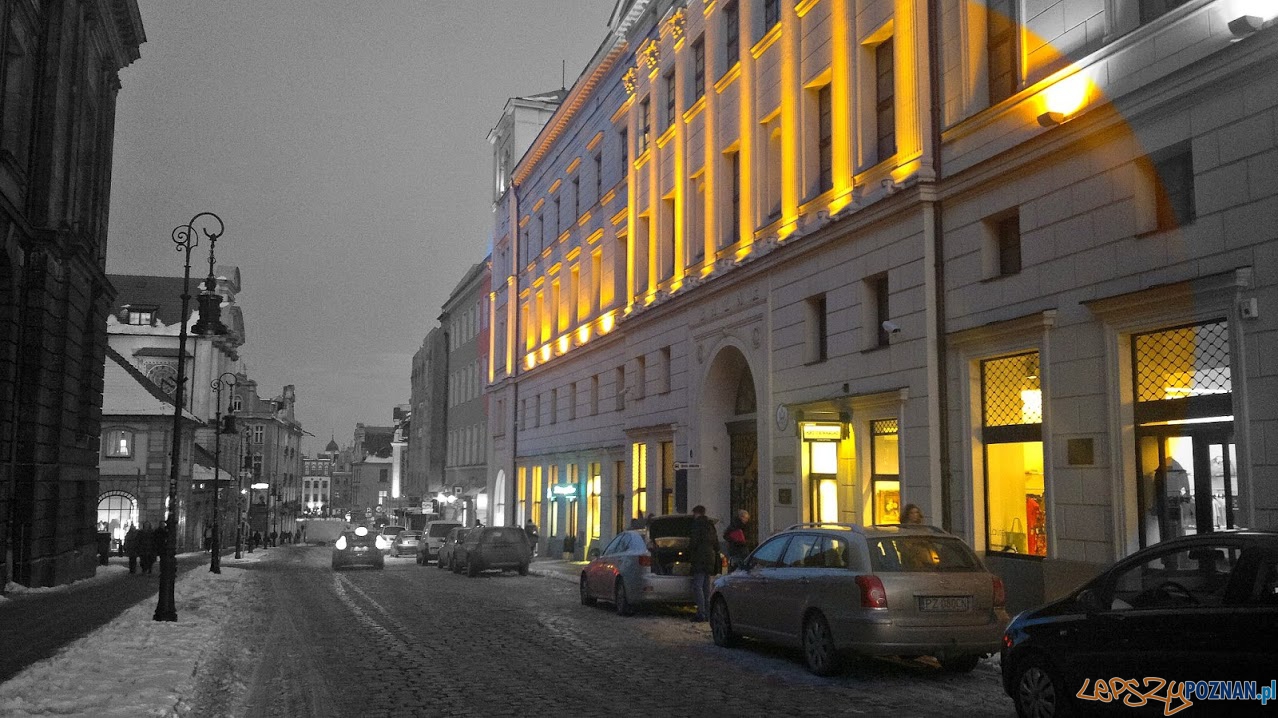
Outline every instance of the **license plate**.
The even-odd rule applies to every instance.
[[[925,596],[918,598],[918,607],[921,612],[962,612],[970,610],[971,596],[955,597],[935,597]]]

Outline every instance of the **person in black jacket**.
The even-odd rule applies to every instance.
[[[697,505],[692,509],[693,525],[688,546],[691,568],[691,575],[697,612],[691,621],[702,622],[707,620],[707,603],[710,591],[710,576],[718,572],[720,560],[718,536],[713,523],[706,515],[705,506]]]

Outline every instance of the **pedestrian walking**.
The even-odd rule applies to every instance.
[[[727,545],[725,552],[729,560],[730,570],[734,570],[744,563],[751,549],[748,541],[747,532],[750,515],[745,509],[739,509],[725,531],[724,538]]]
[[[203,529],[203,548],[205,552],[210,552],[212,548],[212,542],[213,532],[211,527],[207,523]]]
[[[269,546],[274,547],[278,544],[277,543],[278,535],[276,531],[272,530],[269,535],[269,539],[270,541]]]
[[[527,536],[531,552],[534,557],[538,555],[539,532],[536,523],[532,521],[528,521],[525,525],[524,529]]]
[[[122,547],[123,553],[128,557],[129,573],[134,575],[137,571],[138,565],[138,559],[140,552],[140,530],[134,525],[130,524],[123,540]]]
[[[151,522],[148,521],[143,523],[143,527],[139,534],[139,552],[141,563],[141,573],[150,575],[158,553],[156,549],[156,535],[157,531],[152,526]]]
[[[692,618],[692,622],[705,622],[708,616],[707,603],[710,591],[710,576],[718,572],[719,566],[720,546],[714,524],[706,515],[705,506],[697,505],[692,509],[693,523],[688,548],[694,597],[696,602],[696,615]]]
[[[252,535],[252,541],[254,548],[261,547],[263,539],[262,535],[260,531],[254,531]]]

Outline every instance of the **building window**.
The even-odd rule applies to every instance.
[[[783,185],[783,162],[782,117],[778,115],[763,126],[763,136],[766,142],[762,170],[763,189],[762,206],[768,210],[764,220],[768,221],[778,218],[781,212]]]
[[[527,471],[526,467],[519,467],[517,471],[516,502],[516,519],[519,525],[523,526],[533,519],[529,517],[527,496],[528,492],[527,481]]]
[[[1186,3],[1189,0],[1139,0],[1139,11],[1141,24],[1145,24],[1150,22],[1178,7]]]
[[[990,248],[995,271],[987,273],[991,276],[1008,276],[1020,273],[1022,269],[1022,252],[1019,213],[1015,211],[990,222],[992,241]]]
[[[253,443],[260,444],[264,443],[264,425],[255,425],[252,430],[253,432]]]
[[[632,447],[632,494],[633,516],[637,519],[644,519],[647,514],[647,490],[646,486],[647,464],[647,446],[643,443],[634,443]]]
[[[724,6],[723,11],[724,33],[724,46],[725,62],[724,69],[725,73],[738,64],[740,52],[739,35],[740,30],[739,11],[737,0],[733,0]]]
[[[690,267],[701,262],[704,258],[705,252],[705,214],[706,204],[704,175],[698,175],[690,180],[689,185],[687,210],[684,228],[685,266]]]
[[[666,515],[675,513],[675,473],[674,442],[661,442],[660,446],[661,456],[661,495],[660,499],[661,505],[661,514]]]
[[[651,97],[645,97],[640,104],[640,111],[639,124],[640,136],[638,150],[641,154],[649,148],[651,131]]]
[[[135,436],[133,432],[125,429],[112,429],[104,433],[104,453],[107,458],[129,458],[133,457]]]
[[[588,481],[587,534],[590,539],[600,539],[600,519],[602,484],[601,463],[593,462],[588,465]]]
[[[893,39],[889,38],[878,45],[875,49],[876,95],[876,163],[885,161],[896,154],[895,116],[895,105]]]
[[[540,525],[544,525],[542,510],[542,500],[544,495],[542,481],[542,466],[534,466],[532,469],[532,514],[531,519]]]
[[[621,166],[621,177],[619,181],[626,179],[630,160],[630,152],[628,138],[628,128],[621,128],[619,131]]]
[[[128,315],[128,324],[138,326],[149,326],[153,324],[154,318],[154,313],[150,311],[139,311],[129,310]]]
[[[553,201],[554,202],[555,220],[555,230],[551,238],[556,238],[563,232],[563,226],[561,208],[561,197],[556,196]]]
[[[592,311],[602,311],[604,304],[602,293],[603,287],[603,263],[602,248],[593,251],[591,255],[591,264],[589,281],[591,294],[589,304],[582,308],[588,317]]]
[[[603,170],[602,163],[602,154],[596,153],[593,158],[595,189],[595,203],[602,201],[602,174]]]
[[[831,86],[827,84],[819,89],[816,93],[817,107],[817,123],[818,193],[823,193],[833,188],[832,144],[833,134]]]
[[[675,245],[675,199],[673,194],[662,199],[660,207],[659,243],[657,260],[658,264],[658,281],[664,281],[672,277],[675,261],[674,253]]]
[[[1157,226],[1159,230],[1171,229],[1187,225],[1196,218],[1196,210],[1194,196],[1194,175],[1191,148],[1186,144],[1160,154],[1160,157],[1153,158],[1153,165],[1156,182],[1155,196],[1156,200]]]
[[[567,412],[567,418],[573,421],[576,417],[576,410],[578,398],[577,382],[573,381],[569,386]]]
[[[252,457],[252,469],[254,477],[259,479],[262,477],[263,463],[263,456],[260,452],[256,452]]]
[[[989,103],[992,106],[1014,95],[1019,84],[1017,58],[1017,45],[1016,41],[1018,25],[1016,21],[1015,10],[1016,3],[1012,0],[987,0],[987,68]]]
[[[882,274],[865,280],[865,299],[867,311],[863,314],[871,329],[869,336],[875,337],[869,348],[889,346],[891,332],[886,324],[890,321],[889,291],[888,278],[887,274]]]
[[[741,179],[740,156],[739,152],[735,150],[726,154],[726,160],[728,180],[728,199],[727,206],[728,216],[724,225],[727,231],[721,242],[721,248],[733,245],[740,240],[741,190]]]
[[[665,111],[663,121],[663,131],[674,125],[676,118],[676,76],[673,68],[664,75]]]
[[[871,445],[871,460],[873,507],[873,523],[878,524],[900,524],[899,441],[899,428],[897,418],[870,421]]]
[[[985,460],[987,545],[990,551],[1042,556],[1047,555],[1047,537],[1042,436],[1042,400],[1038,351],[981,361],[982,439]]]
[[[389,469],[379,469],[379,483],[389,483]]]
[[[805,349],[805,361],[810,364],[826,361],[828,354],[827,316],[826,298],[825,294],[808,298],[805,302],[807,339]]]
[[[537,394],[534,398],[534,407],[533,424],[534,428],[540,427],[540,423],[542,408],[542,394]]]
[[[661,372],[659,390],[660,393],[667,393],[671,390],[672,378],[672,348],[668,346],[660,349],[661,363]]]
[[[557,423],[558,393],[558,388],[552,388],[550,393],[549,408],[549,424],[553,425]]]
[[[704,35],[700,35],[694,42],[692,46],[692,64],[693,68],[692,87],[692,99],[694,102],[704,96],[705,92],[705,58]]]
[[[615,371],[615,382],[616,410],[621,411],[625,409],[625,396],[627,392],[625,366],[620,366]]]
[[[239,395],[235,395],[232,400],[231,406],[233,411],[238,412],[242,411],[243,407],[243,398]]]
[[[780,22],[780,0],[763,0],[763,28],[765,33]]]
[[[633,398],[638,399],[644,398],[646,391],[647,376],[646,373],[646,356],[642,354],[636,357],[636,368],[637,368],[634,386]]]
[[[599,375],[595,374],[590,377],[590,393],[589,397],[590,407],[590,415],[595,417],[599,412],[599,390],[600,384]]]

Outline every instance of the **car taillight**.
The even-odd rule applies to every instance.
[[[647,567],[651,567],[652,563],[652,559],[650,555],[645,554],[638,557],[638,562],[640,566]]]
[[[1006,593],[1004,583],[999,577],[995,576],[993,579],[993,606],[996,608],[1003,608],[1006,604]]]
[[[347,541],[345,535],[338,538],[335,544],[335,548],[340,551],[347,549]]]
[[[861,592],[861,604],[862,608],[883,609],[888,607],[885,589],[879,577],[872,575],[859,575],[854,579]]]

